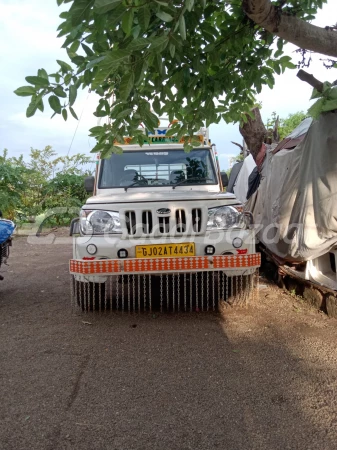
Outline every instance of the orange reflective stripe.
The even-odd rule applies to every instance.
[[[179,271],[185,272],[188,271],[206,271],[211,270],[234,269],[259,267],[261,263],[261,256],[258,252],[257,254],[239,255],[202,256],[175,258],[140,259],[98,260],[91,261],[85,260],[70,260],[70,273],[74,273],[86,275],[132,273],[161,272],[161,273]]]

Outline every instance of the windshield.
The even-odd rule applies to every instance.
[[[211,156],[209,149],[196,149],[187,154],[182,148],[177,150],[171,149],[159,149],[161,150],[124,151],[124,154],[114,154],[108,159],[102,160],[99,184],[99,188],[112,188],[125,187],[136,188],[150,186],[172,186],[178,183],[183,186],[190,184],[198,185],[217,184],[217,180]]]

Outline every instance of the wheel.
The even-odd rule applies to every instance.
[[[76,301],[79,307],[84,311],[90,311],[97,310],[101,311],[105,309],[105,283],[97,283],[89,282],[87,283],[74,280],[74,292]]]

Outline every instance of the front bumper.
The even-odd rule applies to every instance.
[[[70,271],[78,281],[105,282],[108,276],[114,275],[151,274],[159,274],[214,271],[223,271],[227,276],[248,275],[254,273],[259,266],[261,261],[260,254],[255,253],[255,243],[253,231],[248,230],[235,230],[224,233],[220,238],[212,233],[206,236],[184,237],[184,241],[177,239],[158,239],[154,240],[144,239],[122,240],[115,237],[108,238],[95,236],[91,237],[79,237],[74,240],[74,257],[70,262]],[[188,257],[142,258],[135,258],[135,249],[136,245],[175,243],[194,242],[195,246],[196,256]],[[88,254],[87,249],[88,244],[95,244],[98,251],[94,257]],[[125,259],[118,259],[117,252],[121,249],[127,249],[129,257]],[[205,249],[206,245],[213,245],[215,249],[215,255],[205,255]],[[233,247],[233,240],[238,238],[242,239],[242,245],[238,248]]]
[[[234,230],[229,230],[209,232],[205,235],[201,235],[177,237],[146,238],[128,239],[121,239],[119,235],[99,236],[83,236],[74,238],[73,259],[80,259],[92,257],[87,251],[87,246],[92,243],[97,247],[97,251],[95,255],[95,259],[118,259],[118,250],[125,249],[127,250],[129,258],[135,258],[136,254],[135,250],[136,246],[156,245],[161,244],[188,243],[195,242],[195,256],[205,256],[205,246],[212,245],[215,249],[215,255],[242,255],[255,253],[255,235],[253,230],[232,229]],[[241,239],[242,243],[240,247],[234,247],[233,240],[237,246],[237,239]]]

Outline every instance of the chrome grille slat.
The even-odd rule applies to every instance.
[[[177,233],[182,234],[186,232],[186,214],[184,209],[177,209],[175,214],[176,220],[176,229]]]
[[[126,227],[129,235],[135,235],[136,233],[136,213],[133,211],[126,211],[125,216]]]
[[[193,231],[196,232],[200,232],[201,230],[202,221],[201,220],[201,209],[199,208],[195,208],[193,209],[192,210],[192,223]]]
[[[152,211],[143,211],[142,214],[142,225],[143,233],[148,235],[152,233],[153,227]]]

